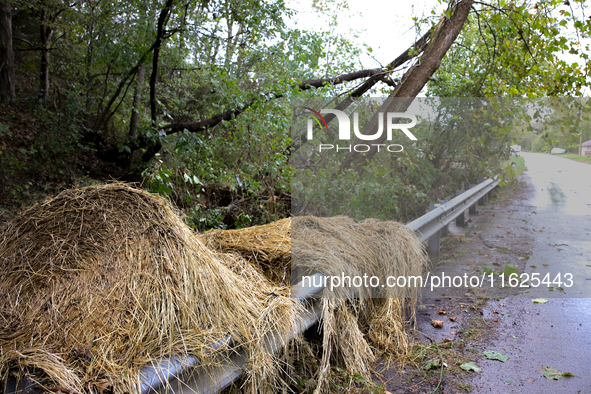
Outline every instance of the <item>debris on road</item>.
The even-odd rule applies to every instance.
[[[509,357],[498,352],[490,350],[487,350],[482,353],[490,360],[497,360],[502,362],[506,362],[509,358]]]
[[[566,377],[572,377],[576,376],[571,373],[567,372],[563,372],[549,366],[546,366],[540,370],[536,371],[538,372],[547,379],[552,380],[560,380],[563,376]]]

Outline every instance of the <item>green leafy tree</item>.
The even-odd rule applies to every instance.
[[[587,54],[578,50],[579,40],[570,38],[566,27],[580,26],[581,22],[573,19],[572,14],[567,11],[571,6],[559,1],[545,1],[539,2],[498,0],[493,2],[485,3],[479,2],[467,22],[462,35],[451,49],[438,71],[428,86],[428,94],[435,96],[458,96],[488,97],[497,96],[528,97],[538,97],[582,94],[581,88],[588,85],[587,66],[568,62],[564,58],[563,53],[580,54],[582,62],[587,60]]]

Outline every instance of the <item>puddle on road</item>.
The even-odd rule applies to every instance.
[[[563,213],[567,215],[579,216],[591,215],[591,184],[580,180],[588,178],[591,173],[591,166],[566,159],[537,153],[533,154],[524,154],[528,170],[525,175],[530,177],[535,191],[534,198],[527,203],[535,206],[538,212],[544,210]]]
[[[538,177],[531,176],[531,180],[537,190],[533,199],[529,201],[529,205],[539,211],[544,209],[555,212],[559,212],[578,217],[591,214],[591,188],[584,184],[580,185],[575,189],[570,189],[558,181],[557,182],[545,180]]]
[[[552,185],[548,189],[548,190],[552,204],[558,206],[562,206],[566,204],[567,198],[565,194],[558,185],[556,185],[553,181],[549,184]]]

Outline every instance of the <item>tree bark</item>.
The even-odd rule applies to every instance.
[[[131,140],[137,138],[137,126],[139,115],[138,117],[138,112],[140,108],[143,83],[145,72],[145,66],[143,63],[138,70],[138,72],[135,92],[134,94],[134,98],[131,117],[130,122],[130,129],[129,136]]]
[[[167,0],[164,8],[161,12],[158,20],[157,29],[157,36],[153,47],[154,49],[152,68],[150,79],[150,98],[151,118],[154,127],[157,123],[157,114],[156,91],[156,85],[158,70],[159,55],[160,53],[161,45],[164,39],[165,28],[168,21],[173,3],[173,0]]]
[[[157,34],[153,49],[154,50],[151,74],[150,79],[150,104],[152,127],[157,127],[157,113],[156,90],[159,56],[162,43],[164,39],[166,25],[170,16],[173,3],[173,0],[168,0],[160,13],[157,26]],[[159,138],[155,140],[145,141],[142,143],[146,146],[146,150],[142,158],[144,162],[149,161],[160,149],[162,145]]]
[[[46,10],[44,8],[41,12],[40,31],[41,55],[39,81],[40,82],[39,99],[43,101],[47,101],[49,94],[49,54],[53,30],[49,25],[49,18]]]
[[[14,65],[14,54],[12,42],[12,31],[11,8],[10,2],[5,0],[0,3],[0,100],[12,103],[16,100],[15,88]]]
[[[415,65],[404,74],[400,82],[381,107],[373,116],[365,127],[362,133],[372,135],[378,130],[378,112],[405,112],[416,97],[437,69],[445,55],[458,36],[468,16],[474,0],[461,0],[457,2],[453,1],[451,17],[443,17],[442,21],[438,24],[423,54]],[[386,133],[382,133],[382,136],[373,142],[371,148],[368,152],[360,153],[353,151],[347,155],[340,168],[342,170],[354,167],[359,173],[365,165],[370,162],[379,147],[377,145],[383,143],[387,137]],[[358,138],[354,144],[361,143]]]

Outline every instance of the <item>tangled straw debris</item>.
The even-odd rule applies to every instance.
[[[115,393],[138,393],[141,367],[154,360],[173,354],[197,355],[202,365],[213,365],[218,354],[231,348],[212,349],[212,343],[228,337],[248,351],[248,367],[243,390],[251,392],[275,392],[282,386],[293,384],[286,375],[295,361],[284,354],[272,354],[265,342],[269,335],[285,346],[304,315],[303,305],[289,297],[290,287],[283,286],[292,264],[323,274],[377,272],[381,275],[421,275],[426,263],[426,255],[414,234],[398,223],[369,220],[359,223],[344,217],[324,218],[300,217],[240,230],[212,231],[198,236],[179,219],[178,214],[165,199],[120,183],[65,191],[20,213],[6,228],[0,239],[0,375],[4,378],[9,374],[37,376],[47,385],[72,392],[102,391],[107,387]],[[418,295],[418,288],[390,288],[383,292],[327,294],[322,298],[322,361],[317,376],[316,392],[321,392],[331,365],[338,364],[369,378],[369,366],[378,353],[405,355],[408,344],[403,328],[408,317],[405,312]],[[295,341],[308,347],[300,336]]]
[[[427,263],[427,256],[416,236],[401,223],[371,219],[358,223],[347,217],[322,218],[305,216],[293,219],[292,238],[292,267],[301,266],[303,272],[319,272],[328,277],[345,275],[350,277],[377,276],[382,284],[390,277],[422,276]],[[323,314],[324,374],[328,369],[329,359],[369,378],[369,368],[376,355],[407,355],[409,343],[404,330],[407,308],[413,310],[414,303],[420,292],[420,287],[411,286],[375,288],[362,287],[353,289],[342,287],[331,293],[325,288],[323,302]]]
[[[343,216],[327,218],[305,216],[287,219],[264,226],[258,226],[245,229],[223,231],[215,230],[204,234],[205,243],[215,249],[240,253],[244,257],[256,261],[270,278],[276,281],[286,261],[290,261],[291,268],[300,267],[300,272],[309,273],[319,272],[326,276],[362,276],[366,274],[379,276],[382,283],[389,276],[421,276],[427,264],[427,255],[414,233],[400,223],[370,219],[359,223]],[[354,292],[342,287],[332,294],[326,288],[322,300],[323,355],[320,379],[328,373],[330,365],[338,364],[369,378],[369,368],[376,355],[405,355],[408,351],[409,342],[404,331],[404,322],[414,318],[414,301],[419,295],[420,287],[404,286],[372,289],[360,288]],[[412,314],[407,317],[406,311],[410,309]]]
[[[239,254],[264,272],[267,277],[276,282],[284,282],[290,278],[291,243],[291,219],[288,218],[264,225],[235,230],[210,230],[201,235],[201,239],[206,246],[221,252]]]
[[[183,222],[165,199],[122,184],[112,184],[65,191],[20,213],[5,232],[0,242],[0,376],[6,377],[8,373],[40,375],[53,386],[73,392],[98,389],[106,384],[116,393],[139,392],[139,371],[147,362],[172,354],[196,354],[205,365],[213,356],[211,343],[227,336],[246,347],[249,357],[248,386],[253,393],[279,385],[280,360],[266,350],[263,342],[266,334],[273,331],[276,339],[285,342],[298,323],[301,307],[289,297],[289,289],[273,285],[249,264],[236,256],[230,258],[208,249]]]

